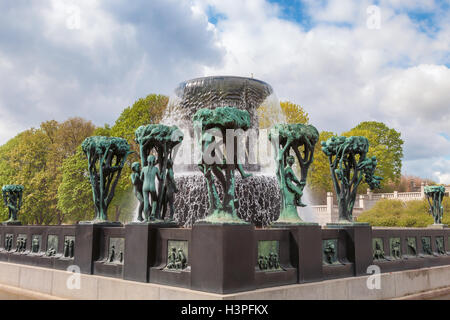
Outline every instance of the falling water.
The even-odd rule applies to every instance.
[[[244,163],[244,168],[252,173],[251,177],[243,179],[236,173],[236,185],[237,213],[239,217],[256,225],[265,226],[277,219],[280,211],[281,197],[275,173],[275,165],[270,145],[267,139],[267,130],[276,123],[284,123],[285,119],[278,100],[269,84],[252,78],[232,77],[204,77],[183,82],[176,89],[174,95],[170,97],[168,107],[161,123],[169,125],[176,125],[191,136],[185,135],[184,145],[189,145],[193,143],[193,131],[192,116],[201,108],[214,108],[226,106],[230,106],[248,111],[251,119],[251,129],[258,129],[258,141],[259,161],[255,167]],[[205,217],[208,210],[208,196],[205,178],[192,162],[193,156],[188,152],[178,153],[174,164],[175,178],[179,191],[175,196],[175,213],[174,218],[186,227],[190,226],[198,219]],[[221,185],[216,183],[219,194],[224,194]]]
[[[315,215],[313,210],[311,206],[312,201],[311,192],[310,188],[307,185],[303,191],[302,202],[308,205],[305,207],[297,207],[299,216],[303,221],[312,222],[318,222],[318,217]]]

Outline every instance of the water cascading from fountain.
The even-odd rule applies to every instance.
[[[208,200],[206,182],[203,175],[198,169],[192,153],[194,137],[192,118],[196,111],[202,108],[214,109],[218,107],[229,106],[248,111],[251,119],[251,128],[256,130],[258,138],[257,143],[259,152],[257,164],[244,163],[244,168],[254,175],[246,179],[236,176],[236,183],[237,215],[242,219],[253,223],[258,226],[266,226],[278,218],[280,210],[281,196],[275,172],[275,167],[271,147],[264,130],[269,129],[273,124],[285,122],[285,117],[282,111],[278,100],[271,86],[264,82],[250,78],[224,76],[199,78],[183,82],[176,89],[174,95],[170,97],[169,103],[161,124],[176,125],[185,133],[185,140],[177,155],[174,166],[176,183],[179,191],[175,196],[175,213],[174,218],[185,227],[190,227],[197,220],[205,217],[208,212]],[[216,188],[221,196],[223,192],[219,183]],[[247,156],[250,151],[247,146]]]

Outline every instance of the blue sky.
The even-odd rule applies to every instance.
[[[404,140],[404,173],[430,178],[443,183],[450,183],[450,48],[450,1],[438,0],[293,0],[226,0],[133,0],[51,0],[33,1],[0,1],[0,139],[0,145],[20,132],[49,119],[64,120],[74,115],[93,120],[97,125],[112,124],[122,110],[139,98],[151,93],[170,94],[179,82],[195,77],[222,74],[256,77],[271,84],[280,99],[286,99],[302,105],[309,114],[312,123],[320,130],[343,132],[366,120],[381,121],[401,132]],[[370,27],[369,8],[375,4],[379,11],[379,28]]]

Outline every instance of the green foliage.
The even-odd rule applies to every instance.
[[[61,211],[65,212],[65,220],[70,223],[83,220],[92,220],[94,216],[94,211],[93,198],[91,186],[89,181],[88,164],[87,160],[80,146],[75,155],[66,161],[62,167],[63,175],[63,180],[58,190],[58,206]],[[152,94],[138,100],[132,106],[125,108],[112,127],[106,124],[105,126],[96,128],[92,135],[110,137],[120,137],[125,138],[133,151],[138,151],[138,148],[134,140],[135,131],[139,126],[159,122],[166,107],[168,102],[168,97],[160,95]],[[117,185],[114,197],[108,209],[108,216],[111,220],[125,222],[131,221],[137,204],[132,191],[132,186],[129,177],[131,173],[131,163],[138,159],[138,152],[136,152],[128,157]]]
[[[429,213],[428,203],[424,200],[409,201],[405,202],[398,200],[390,200],[384,199],[378,201],[371,209],[364,212],[357,218],[357,222],[368,222],[373,226],[396,227],[425,227],[434,223],[433,218]],[[445,197],[443,202],[444,210],[443,224],[450,224],[450,197]]]
[[[315,127],[311,125],[306,125],[299,123],[292,124],[278,124],[273,127],[269,135],[269,140],[272,140],[272,136],[278,136],[279,142],[284,145],[289,139],[298,143],[305,143],[306,139],[312,145],[316,144],[319,138],[319,133]]]
[[[392,128],[388,128],[383,122],[368,121],[370,122],[362,122],[348,132],[343,133],[344,136],[365,136],[369,141],[370,147],[368,153],[372,156],[376,156],[378,163],[375,174],[384,178],[383,184],[394,183],[396,184],[400,182],[401,174],[403,151],[403,140],[400,138],[401,134]],[[361,191],[368,186],[363,186],[360,190]]]
[[[105,154],[106,150],[112,151],[114,155],[122,157],[126,155],[129,151],[130,147],[126,140],[122,138],[116,137],[92,136],[87,138],[83,141],[82,146],[83,151],[87,154],[91,154],[95,153],[101,155]]]
[[[159,123],[168,104],[168,96],[152,94],[138,100],[132,106],[124,109],[112,128],[112,134],[115,136],[124,138],[130,142],[133,141],[135,130],[142,125],[154,124]]]
[[[308,113],[304,110],[302,106],[293,103],[288,101],[281,101],[280,104],[281,110],[285,117],[288,124],[298,123],[305,124],[309,124],[309,117]],[[259,119],[259,128],[264,129],[270,128],[273,124],[274,120],[279,118],[278,109],[276,108],[272,108],[264,104],[259,107],[257,111]]]
[[[297,123],[308,124],[309,122],[309,114],[304,110],[302,106],[293,103],[288,101],[281,101],[280,104],[282,110],[286,117],[286,122],[289,124]]]
[[[323,203],[326,199],[326,192],[333,190],[333,184],[330,173],[329,161],[327,155],[321,151],[321,142],[325,142],[331,137],[336,135],[335,133],[327,131],[322,131],[319,135],[319,143],[316,143],[315,147],[314,160],[309,170],[307,182],[308,182],[310,188],[315,196],[315,201],[318,203]]]
[[[24,188],[23,205],[18,217],[23,224],[45,224],[62,223],[63,214],[57,206],[58,199],[57,192],[62,179],[61,165],[65,159],[73,155],[77,146],[94,131],[92,123],[79,118],[72,118],[62,123],[55,121],[48,121],[41,124],[40,128],[27,130],[19,134],[0,148],[0,184],[22,184]],[[6,211],[2,210],[3,218]]]
[[[92,192],[87,167],[87,161],[80,144],[74,156],[68,158],[63,162],[62,167],[63,176],[62,181],[58,189],[58,207],[64,214],[63,220],[67,223],[75,223],[81,221],[92,220],[94,216],[94,209]]]
[[[161,124],[150,124],[145,126],[140,126],[135,132],[136,142],[143,145],[147,143],[151,145],[162,145],[166,144],[169,148],[179,143],[180,135],[182,138],[182,133],[177,126],[168,126]]]

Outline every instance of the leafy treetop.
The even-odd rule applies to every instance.
[[[21,185],[6,185],[2,187],[2,192],[22,192],[24,189],[25,188]]]
[[[126,139],[115,137],[93,136],[85,139],[82,144],[82,148],[85,153],[90,153],[93,151],[97,154],[104,154],[107,150],[111,150],[116,155],[120,156],[124,156],[130,151],[130,147]]]
[[[205,130],[217,127],[223,129],[240,129],[247,130],[250,126],[250,114],[246,111],[231,107],[220,107],[212,110],[204,108],[197,111],[193,118],[194,123],[200,123],[203,130]]]
[[[145,144],[147,143],[161,145],[166,144],[170,147],[177,144],[181,141],[183,136],[181,131],[179,130],[177,126],[168,126],[160,124],[150,124],[145,126],[141,126],[136,130],[135,134],[136,138],[136,142],[140,144]]]

